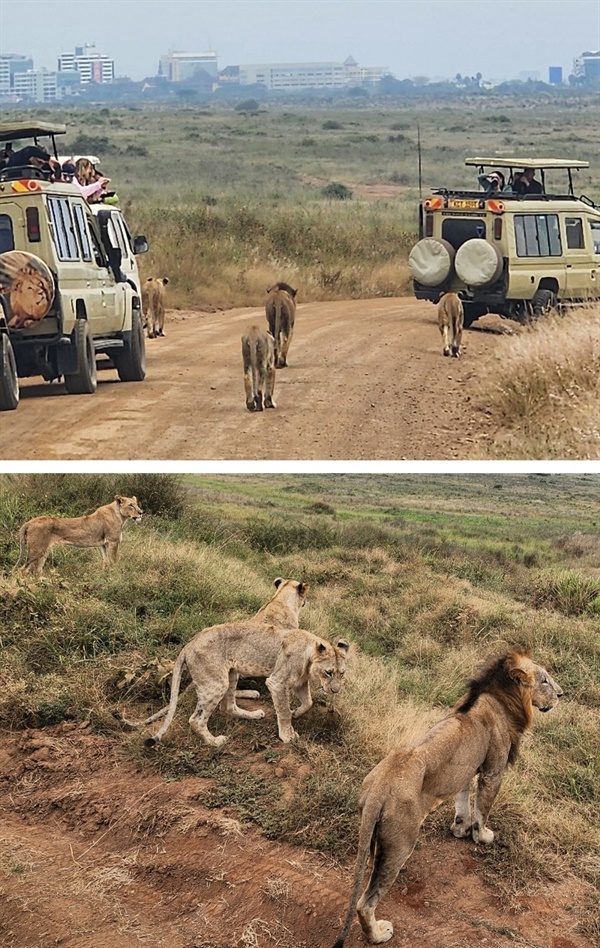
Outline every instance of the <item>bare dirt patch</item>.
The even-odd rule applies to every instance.
[[[207,780],[192,778],[170,783],[154,773],[138,771],[112,739],[92,733],[88,727],[70,722],[44,729],[0,734],[0,942],[7,948],[48,948],[55,945],[83,948],[130,948],[145,944],[170,948],[328,948],[336,938],[347,903],[353,865],[339,865],[327,856],[266,840],[252,824],[237,822],[235,811],[204,808],[197,797]],[[482,857],[473,844],[426,834],[381,908],[395,926],[393,945],[417,948],[464,948],[468,946],[548,948],[587,948],[589,941],[577,934],[574,910],[581,889],[568,879],[505,905],[482,878]],[[348,948],[366,945],[356,923],[347,941]],[[272,780],[280,779],[273,764]]]
[[[143,383],[121,383],[105,358],[99,359],[99,383],[96,395],[67,395],[63,384],[22,380],[22,399],[17,411],[0,414],[0,459],[136,459],[203,460],[458,459],[472,456],[476,446],[493,437],[485,414],[472,404],[484,358],[493,352],[503,334],[519,328],[494,316],[483,317],[464,337],[465,351],[461,360],[443,358],[434,306],[407,297],[299,304],[288,368],[278,371],[275,392],[277,410],[253,414],[245,410],[240,338],[247,324],[265,322],[263,307],[215,313],[168,312],[165,339],[147,340],[148,372]]]

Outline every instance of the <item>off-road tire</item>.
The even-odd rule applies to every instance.
[[[142,319],[139,309],[134,309],[132,315],[132,327],[130,339],[122,349],[116,349],[111,353],[111,357],[121,381],[143,381],[146,374],[145,339]]]
[[[463,325],[465,329],[469,329],[476,320],[487,313],[487,307],[480,305],[476,303],[466,302],[463,299],[463,308],[464,318]]]
[[[92,338],[89,332],[87,320],[78,318],[73,331],[73,338],[77,353],[78,369],[76,373],[65,375],[65,387],[70,394],[92,394],[96,391],[97,385],[96,355]]]
[[[536,292],[533,297],[531,304],[531,312],[534,319],[544,316],[557,309],[557,298],[555,293],[549,289],[540,288]]]
[[[13,348],[8,336],[4,332],[0,338],[1,342],[0,357],[2,364],[2,373],[0,376],[0,411],[8,411],[17,409],[19,401],[19,386],[16,361]]]

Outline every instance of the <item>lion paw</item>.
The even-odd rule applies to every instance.
[[[450,829],[455,838],[465,838],[471,835],[471,823],[460,820],[461,821],[455,820],[451,826]]]
[[[287,743],[291,742],[299,737],[298,733],[291,727],[290,730],[286,732],[282,733],[280,732],[279,736],[282,742]]]
[[[370,938],[370,941],[375,944],[383,943],[389,941],[393,935],[393,926],[391,922],[386,920],[383,920],[375,922],[375,931],[374,936]]]
[[[219,748],[223,746],[227,741],[228,739],[226,735],[215,736],[213,743],[212,744],[215,748]]]
[[[475,823],[472,828],[472,836],[475,843],[491,844],[494,839],[494,832],[486,827],[481,827]]]
[[[255,710],[257,711],[247,712],[248,717],[253,720],[257,720],[261,719],[265,717],[265,710]]]
[[[445,347],[443,351],[443,355],[446,356],[450,356],[450,349],[449,347]]]

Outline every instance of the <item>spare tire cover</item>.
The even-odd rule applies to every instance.
[[[34,254],[13,250],[0,254],[0,292],[5,298],[8,304],[8,324],[10,328],[21,329],[34,324],[45,317],[50,310],[55,294],[54,278],[48,266]]]
[[[442,239],[424,238],[415,245],[409,254],[409,268],[414,279],[426,286],[437,286],[445,282],[450,275],[455,254],[455,250],[449,242]]]
[[[461,245],[456,254],[455,261],[455,269],[458,276],[467,286],[476,287],[484,286],[497,280],[502,273],[503,263],[502,255],[496,246],[481,238],[473,238]]]

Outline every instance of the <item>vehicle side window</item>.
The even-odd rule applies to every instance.
[[[132,240],[123,218],[115,217],[115,225],[121,239],[119,244],[124,254],[128,256],[133,252],[133,247]]]
[[[123,238],[122,233],[118,225],[118,222],[112,214],[107,221],[106,227],[109,240],[112,247],[119,248],[125,256],[129,253],[129,250],[125,244]]]
[[[595,255],[600,255],[600,221],[589,221],[591,229],[594,252]]]
[[[551,214],[531,215],[515,215],[514,222],[517,257],[560,256],[562,251],[559,228],[558,215]]]
[[[83,259],[88,262],[92,260],[92,251],[86,223],[85,211],[82,204],[77,203],[73,203],[72,206],[73,217],[78,240]]]
[[[108,265],[105,254],[102,248],[95,230],[93,227],[90,227],[90,233],[92,240],[93,253],[95,261],[98,266],[106,269]]]
[[[14,249],[14,239],[12,221],[8,215],[1,214],[0,217],[0,253],[8,252]]]
[[[565,217],[566,234],[567,248],[572,249],[585,249],[584,235],[583,230],[583,222],[581,218]]]
[[[63,261],[79,260],[80,256],[68,199],[50,197],[47,199],[53,236],[59,259]]]

